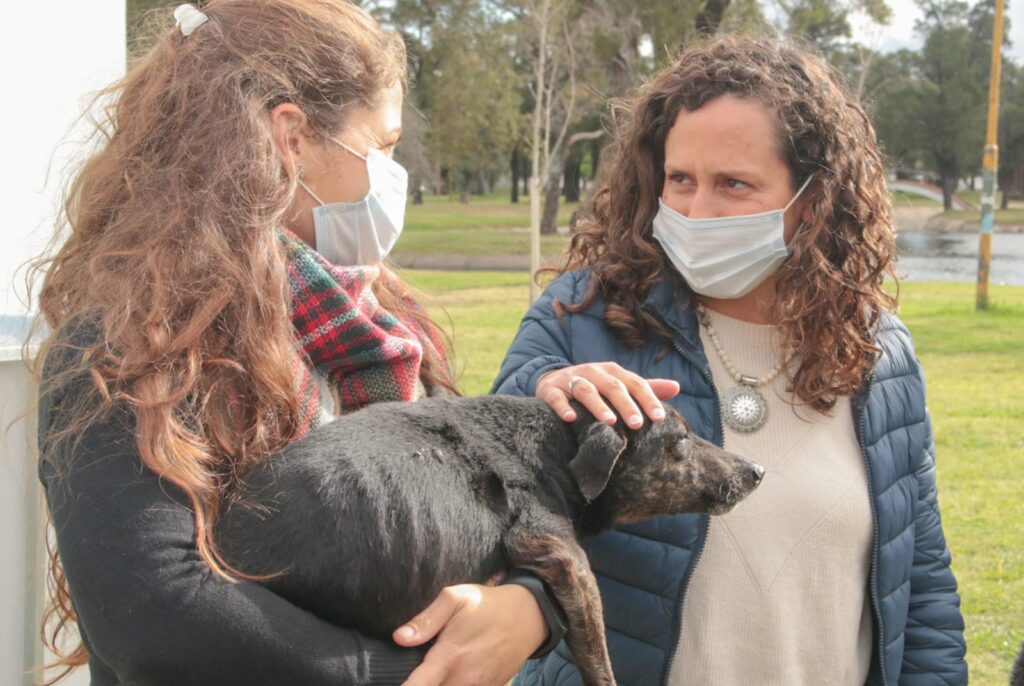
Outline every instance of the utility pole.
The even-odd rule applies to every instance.
[[[979,250],[976,301],[976,310],[988,309],[988,287],[991,258],[991,246],[993,230],[996,183],[998,164],[998,148],[997,141],[1003,24],[1004,0],[995,0],[995,11],[988,104],[988,114],[986,132],[986,141],[983,157],[983,187],[981,201],[981,219],[979,233]]]

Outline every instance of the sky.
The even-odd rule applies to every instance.
[[[886,27],[878,27],[867,22],[853,22],[854,37],[869,46],[878,48],[881,52],[890,52],[901,48],[920,49],[922,41],[915,33],[914,24],[920,16],[920,11],[914,0],[889,0],[889,4],[893,11],[892,21]],[[1005,0],[1005,17],[1012,22],[1009,36],[1013,43],[1007,53],[1019,64],[1024,64],[1024,0]]]

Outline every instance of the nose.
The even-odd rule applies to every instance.
[[[714,195],[714,189],[705,185],[699,185],[690,198],[690,201],[684,214],[691,219],[697,219],[712,218],[720,215]]]
[[[756,463],[752,463],[752,468],[754,472],[755,476],[755,482],[760,483],[765,473],[765,468],[761,465]]]

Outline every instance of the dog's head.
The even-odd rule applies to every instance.
[[[647,422],[638,430],[628,429],[620,419],[614,427],[596,421],[579,404],[575,404],[579,418],[577,422],[578,450],[569,467],[584,497],[590,502],[603,495],[617,523],[637,521],[662,514],[697,513],[721,514],[729,510],[758,486],[764,473],[763,467],[724,450],[692,433],[685,418],[672,407],[665,404],[666,419],[658,423]]]

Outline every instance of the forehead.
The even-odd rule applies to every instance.
[[[397,81],[382,92],[377,107],[373,108],[374,115],[385,129],[389,130],[401,127],[402,120],[403,90],[402,84]]]
[[[345,127],[356,134],[371,132],[378,134],[384,134],[402,128],[402,117],[403,91],[401,83],[397,82],[382,91],[377,100],[372,106],[360,105],[352,108]]]
[[[666,164],[710,164],[714,166],[751,166],[772,172],[785,165],[778,148],[778,121],[776,113],[760,102],[731,95],[722,95],[693,111],[681,110],[667,136],[665,144]]]

